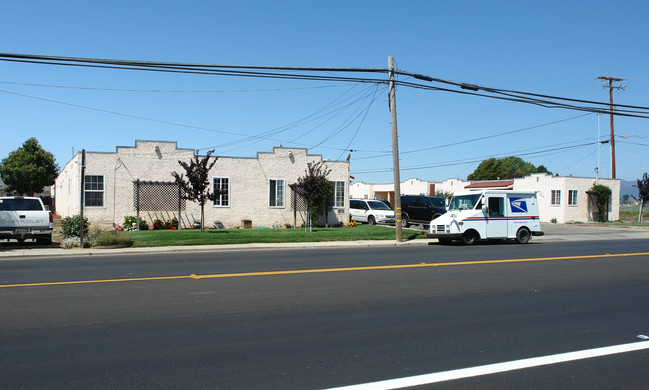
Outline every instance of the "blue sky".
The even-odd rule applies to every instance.
[[[602,102],[608,102],[608,92],[596,78],[602,75],[623,78],[627,89],[614,92],[615,103],[649,107],[648,1],[490,1],[323,2],[251,1],[228,2],[116,1],[107,2],[65,1],[3,2],[0,52],[60,56],[243,65],[386,68],[391,55],[400,70],[458,82]],[[0,105],[2,109],[1,159],[34,136],[46,150],[53,152],[61,169],[79,150],[113,152],[116,146],[133,146],[136,139],[177,141],[180,148],[215,150],[215,155],[252,157],[280,145],[302,147],[331,160],[343,160],[351,153],[351,173],[358,182],[383,183],[392,182],[391,132],[386,85],[335,82],[282,80],[93,69],[0,62]],[[611,177],[609,145],[597,146],[598,126],[602,139],[610,137],[609,117],[451,93],[402,87],[397,88],[397,102],[401,179],[443,180],[449,178],[466,178],[484,158],[514,155],[561,175],[593,177],[599,164],[601,177]],[[637,180],[649,166],[649,119],[615,117],[617,178]],[[417,81],[400,76],[401,81]]]

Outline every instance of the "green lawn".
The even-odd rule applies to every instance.
[[[203,232],[195,229],[175,230],[154,230],[134,232],[129,232],[134,247],[176,246],[185,245],[243,244],[250,243],[277,243],[300,242],[344,241],[365,240],[395,240],[395,228],[383,226],[360,225],[356,227],[314,228],[312,232],[307,232],[303,229],[226,229],[222,230],[208,229]],[[407,240],[425,237],[426,232],[419,230],[403,229],[402,239]]]

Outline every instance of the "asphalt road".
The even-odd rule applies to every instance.
[[[5,260],[0,263],[0,379],[3,389],[112,388],[311,389],[350,385],[637,342],[637,335],[649,333],[649,240],[616,240],[610,241],[544,242],[525,245],[431,246],[235,251],[109,256],[87,256]],[[637,351],[444,382],[425,388],[647,388],[648,351]]]

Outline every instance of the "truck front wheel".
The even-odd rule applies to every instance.
[[[516,236],[516,241],[520,244],[524,244],[528,243],[531,237],[531,233],[530,232],[527,228],[523,227],[517,231]]]
[[[466,245],[472,245],[476,243],[479,239],[479,234],[474,230],[468,230],[463,234],[462,238],[462,242]]]

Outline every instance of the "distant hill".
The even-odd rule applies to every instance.
[[[620,183],[620,197],[623,197],[625,195],[629,195],[637,198],[638,196],[638,188],[634,186],[638,183],[634,180],[635,181],[622,180],[621,178]]]

